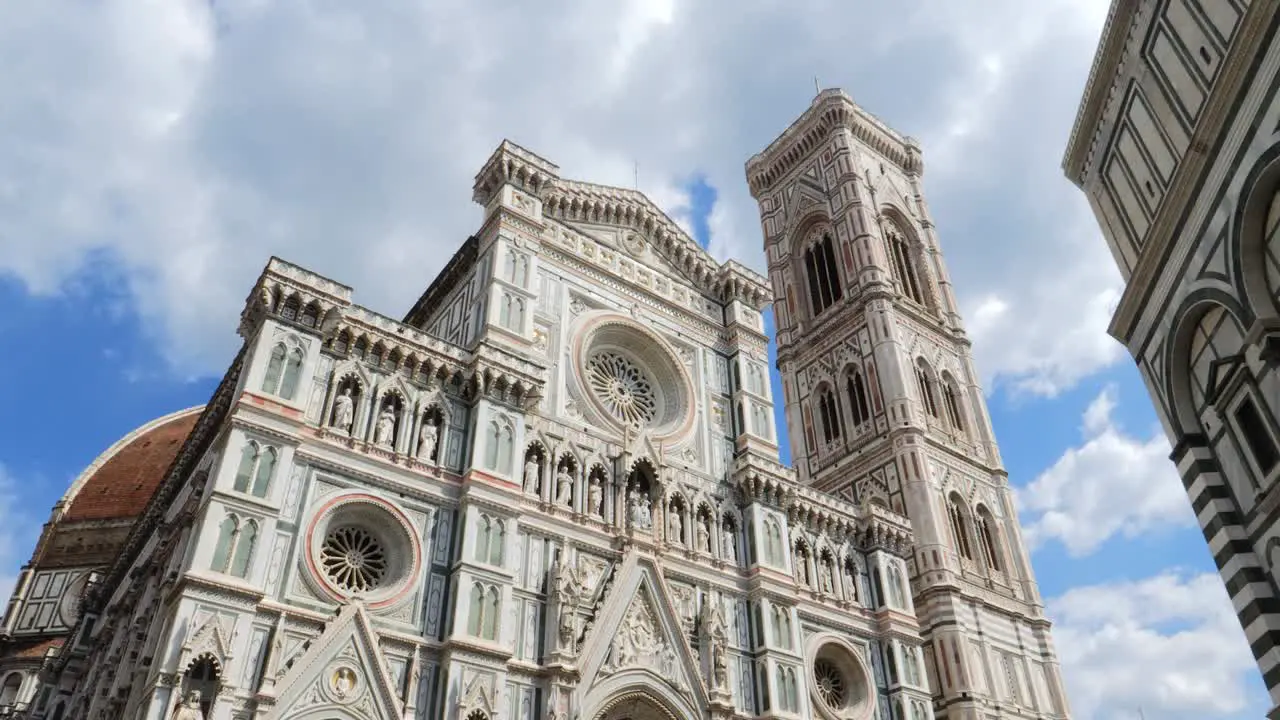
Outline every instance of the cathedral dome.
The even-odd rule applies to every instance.
[[[197,406],[152,420],[129,433],[101,454],[82,472],[63,497],[62,503],[66,509],[61,520],[68,522],[132,518],[140,514],[163,479],[203,410],[203,406]]]

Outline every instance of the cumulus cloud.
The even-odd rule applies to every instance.
[[[1052,540],[1060,541],[1073,557],[1091,554],[1113,536],[1129,537],[1169,528],[1194,526],[1195,520],[1175,467],[1168,459],[1170,447],[1164,434],[1157,428],[1147,437],[1134,437],[1115,424],[1113,414],[1117,402],[1115,388],[1109,385],[1089,405],[1082,417],[1083,444],[1067,449],[1055,463],[1018,492],[1019,507],[1025,523],[1024,536],[1031,548]]]
[[[1244,683],[1257,669],[1218,575],[1168,571],[1153,577],[1134,581],[1075,588],[1048,603],[1046,608],[1055,621],[1055,637],[1074,716],[1083,720],[1138,720],[1140,710],[1146,718],[1165,720],[1202,720],[1209,717],[1224,717],[1250,709],[1254,718],[1268,710],[1264,707],[1246,708],[1252,699]]]
[[[425,4],[159,0],[50,1],[22,4],[0,18],[0,65],[12,69],[0,93],[0,268],[37,293],[60,293],[77,272],[106,258],[126,281],[133,307],[176,369],[187,374],[220,372],[232,347],[239,304],[268,255],[277,254],[355,286],[361,302],[394,315],[407,306],[479,220],[469,198],[472,175],[504,136],[556,161],[571,178],[630,186],[640,165],[640,186],[682,218],[688,181],[699,176],[718,191],[709,244],[715,255],[763,266],[757,210],[746,189],[742,164],[808,106],[815,74],[825,86],[841,85],[869,109],[925,143],[927,188],[962,302],[978,314],[979,361],[989,380],[1006,378],[1034,392],[1051,393],[1115,359],[1099,346],[1101,306],[1086,315],[1062,312],[1082,291],[1096,297],[1113,285],[1069,283],[1106,268],[1097,231],[1079,220],[1083,202],[1056,169],[1100,27],[1106,2],[997,0],[916,11],[875,3],[858,6],[825,2],[637,0],[614,4],[561,0],[535,5],[451,0]]]

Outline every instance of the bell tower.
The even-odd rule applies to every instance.
[[[775,310],[779,367],[794,464],[801,483],[861,503],[882,504],[910,517],[916,542],[909,569],[938,719],[979,720],[998,707],[1003,718],[1069,718],[1069,711],[1047,619],[1024,543],[966,336],[921,186],[923,165],[919,146],[860,108],[841,90],[825,90],[783,134],[746,164],[749,187],[759,206]]]

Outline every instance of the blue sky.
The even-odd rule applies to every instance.
[[[266,257],[274,253],[356,287],[358,301],[394,316],[408,306],[480,218],[470,196],[472,176],[504,136],[558,163],[566,177],[630,187],[639,162],[640,187],[722,258],[763,267],[759,227],[742,166],[808,106],[815,82],[843,88],[867,109],[923,144],[925,189],[966,320],[1056,636],[1077,719],[1122,719],[1225,720],[1261,717],[1270,705],[1193,519],[1136,370],[1105,329],[1121,283],[1087,206],[1057,169],[1106,11],[1104,0],[966,0],[954,3],[684,0],[553,0],[526,7],[496,0],[359,3],[174,0],[162,3],[49,1],[17,5],[0,17],[0,68],[13,68],[0,92],[0,338],[11,349],[0,361],[9,383],[0,443],[0,591],[7,587],[61,490],[112,441],[150,418],[206,400],[234,352],[236,316]]]

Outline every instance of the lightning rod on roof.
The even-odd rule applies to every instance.
[[[815,94],[821,94],[821,89],[818,78],[816,75],[813,77],[815,89]]]

